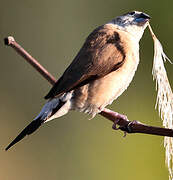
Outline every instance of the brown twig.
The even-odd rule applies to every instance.
[[[30,64],[46,79],[47,79],[53,86],[56,81],[56,80],[42,65],[38,63],[39,62],[35,59],[26,51],[18,44],[12,36],[8,36],[10,37],[4,39],[5,46],[6,45],[13,47],[18,54],[20,55]]]
[[[113,129],[119,129],[125,132],[130,133],[140,133],[156,135],[173,137],[173,130],[171,129],[157,127],[151,126],[146,125],[141,123],[137,121],[129,121],[126,116],[110,110],[106,108],[99,114],[103,116],[114,123],[113,128]],[[10,46],[28,62],[46,79],[53,85],[55,84],[56,80],[44,67],[40,64],[27,52],[15,41],[13,37],[10,36],[4,39],[5,45],[6,45]],[[116,125],[116,124],[120,126],[117,128]]]

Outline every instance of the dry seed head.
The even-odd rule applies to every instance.
[[[148,22],[148,26],[152,36],[154,43],[154,56],[152,73],[153,75],[153,79],[156,80],[157,99],[155,108],[159,107],[158,108],[159,114],[163,122],[164,127],[168,128],[173,129],[173,95],[169,82],[166,71],[164,66],[164,62],[167,60],[172,64],[170,60],[166,55],[163,50],[163,48],[160,42],[155,35],[149,23]],[[165,137],[164,142],[164,146],[166,150],[166,160],[165,160],[168,167],[169,173],[169,180],[173,180],[173,138],[169,137]]]

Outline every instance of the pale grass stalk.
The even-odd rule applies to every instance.
[[[172,63],[170,60],[166,55],[163,50],[163,48],[160,42],[157,38],[153,32],[151,27],[149,23],[148,22],[148,26],[150,30],[154,43],[154,56],[152,73],[153,75],[153,80],[157,80],[156,81],[157,99],[155,108],[159,107],[158,108],[159,114],[161,118],[163,121],[163,126],[167,128],[173,129],[173,95],[169,82],[166,71],[164,65],[164,61],[165,63],[167,59],[172,65]],[[165,154],[166,156],[165,160],[168,167],[169,175],[169,180],[173,180],[173,138],[167,137],[165,137],[164,141],[164,145],[166,152]]]

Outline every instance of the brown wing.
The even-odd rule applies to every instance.
[[[45,99],[52,98],[59,95],[63,93],[84,85],[88,83],[93,80],[97,79],[104,76],[109,73],[117,69],[122,65],[125,58],[125,55],[119,35],[117,32],[103,26],[100,26],[91,33],[86,40],[83,46],[73,61],[69,66],[64,73],[56,83],[45,97]]]

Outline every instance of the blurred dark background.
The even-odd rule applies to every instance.
[[[34,134],[26,138],[7,152],[3,150],[9,143],[37,114],[45,102],[43,98],[52,86],[42,77],[15,52],[12,48],[3,46],[3,38],[11,35],[33,56],[57,78],[62,74],[82,45],[87,35],[96,27],[107,22],[117,16],[132,10],[138,10],[147,13],[152,17],[151,24],[156,34],[163,45],[166,53],[173,60],[173,50],[172,52],[173,38],[172,34],[173,28],[173,15],[172,11],[173,1],[169,0],[165,1],[137,0],[128,1],[124,0],[79,0],[71,1],[67,0],[33,1],[26,0],[8,1],[1,1],[0,14],[0,79],[0,119],[1,124],[0,129],[0,179],[5,180],[45,180],[49,179],[54,180],[93,180],[97,179],[102,180],[113,180],[117,179],[122,180],[159,180],[168,179],[167,167],[165,166],[163,142],[164,138],[155,136],[138,134],[134,135],[128,135],[124,139],[122,132],[111,130],[112,124],[99,115],[89,122],[88,116],[78,112],[71,112],[67,115],[44,125]],[[147,28],[140,43],[140,63],[134,79],[127,91],[109,107],[115,111],[126,114],[130,120],[138,120],[151,125],[162,126],[162,122],[154,108],[156,96],[155,88],[155,84],[152,79],[153,42]],[[173,83],[173,67],[167,62],[166,67],[171,85]]]

